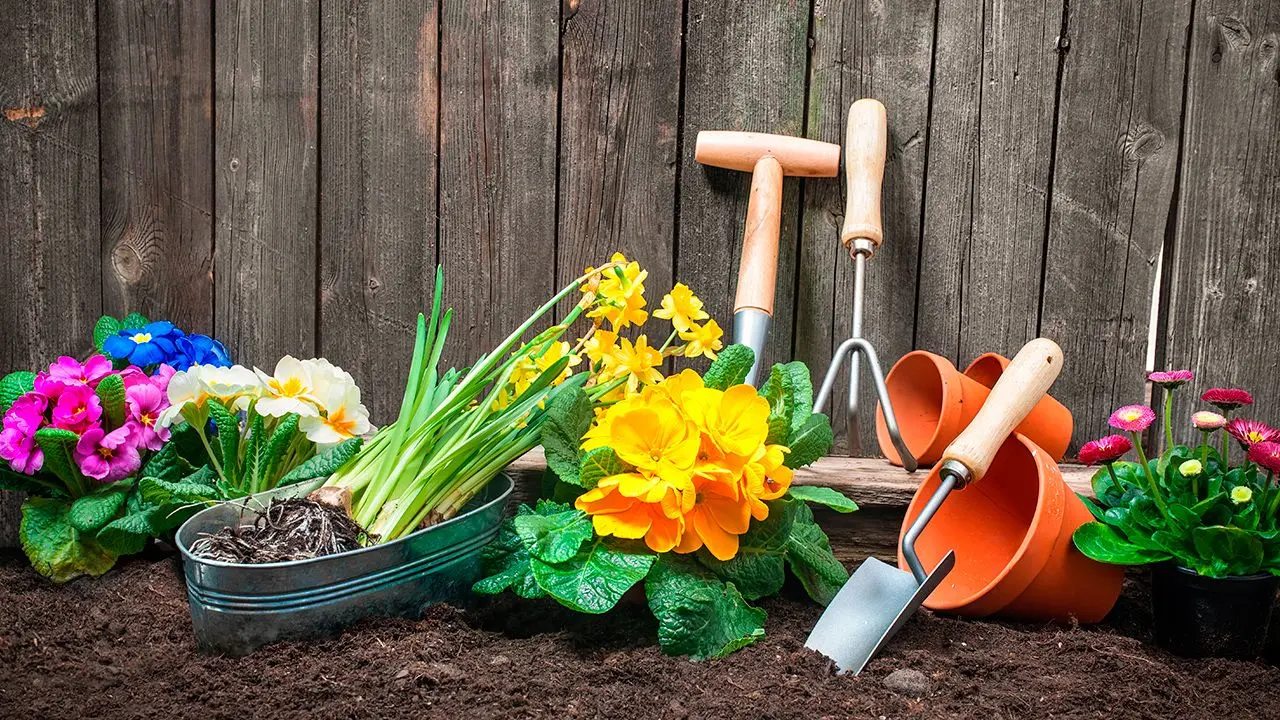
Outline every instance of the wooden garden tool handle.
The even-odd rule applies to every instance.
[[[967,482],[977,481],[984,475],[1004,441],[1044,396],[1059,374],[1063,362],[1062,351],[1056,343],[1043,337],[1028,342],[1013,359],[992,390],[988,398],[970,424],[944,451],[940,462],[956,461],[965,466],[971,472]]]
[[[878,249],[883,241],[881,214],[881,192],[886,155],[887,135],[887,120],[885,107],[877,100],[866,98],[854,102],[850,107],[845,140],[845,161],[847,194],[844,221],[840,239],[847,249],[855,239],[867,239]]]
[[[782,199],[783,167],[775,157],[768,155],[759,159],[754,165],[736,293],[734,312],[750,308],[769,315],[773,315]]]

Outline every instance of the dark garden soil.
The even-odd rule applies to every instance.
[[[902,717],[1019,718],[1280,718],[1280,669],[1249,662],[1180,660],[1144,643],[1146,603],[1142,581],[1131,581],[1118,608],[1103,627],[1084,629],[963,621],[921,613],[885,652],[860,678],[834,676],[826,659],[803,648],[803,640],[820,610],[791,596],[768,602],[767,639],[722,661],[696,663],[661,655],[655,645],[655,626],[640,605],[623,607],[606,616],[587,618],[544,604],[498,600],[464,612],[446,606],[429,609],[421,620],[372,620],[330,642],[274,645],[242,660],[196,654],[178,561],[163,555],[130,559],[102,578],[54,586],[36,576],[19,554],[0,553],[0,717],[7,718],[385,718],[741,718]],[[916,689],[891,689],[885,679],[900,668],[918,671]],[[899,672],[889,685],[914,684]]]

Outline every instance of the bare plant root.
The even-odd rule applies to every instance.
[[[210,534],[203,534],[191,545],[192,555],[206,559],[241,564],[255,564],[303,560],[358,549],[368,536],[341,506],[299,498],[272,500],[265,512],[252,523],[226,528]]]

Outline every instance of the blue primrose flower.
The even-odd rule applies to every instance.
[[[127,360],[136,366],[143,367],[164,363],[176,353],[176,341],[184,336],[183,332],[167,320],[148,323],[145,327],[125,329],[106,339],[103,346],[105,351],[117,360]]]
[[[228,352],[223,344],[209,336],[198,334],[191,334],[177,339],[175,343],[177,351],[175,355],[168,363],[176,370],[183,371],[194,365],[212,365],[220,367],[228,367],[232,364]]]

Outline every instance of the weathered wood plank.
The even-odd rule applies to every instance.
[[[120,317],[132,311],[170,320],[190,331],[213,331],[212,244],[213,240],[212,93],[212,3],[109,0],[98,4],[101,143],[102,278],[104,311]]]
[[[446,362],[467,365],[510,333],[532,311],[550,297],[555,280],[557,117],[560,3],[550,0],[527,2],[510,0],[443,0],[441,28],[441,60],[440,237],[439,254],[446,271],[445,295],[456,316]]]
[[[732,312],[751,178],[749,173],[699,165],[694,156],[696,137],[700,130],[739,130],[803,136],[809,4],[787,0],[754,0],[727,3],[723,0],[688,0],[687,9],[685,63],[685,99],[682,138],[676,275],[704,299],[707,311],[725,328],[727,340],[732,327]],[[761,366],[791,359],[792,347],[800,180],[785,177],[774,316]]]
[[[215,107],[217,120],[215,150],[215,321],[216,331],[238,361],[270,369],[283,354],[309,358],[315,351],[316,284],[317,118],[319,15],[317,1],[232,0],[217,5],[215,16]]]
[[[567,283],[586,267],[600,265],[616,250],[639,262],[650,273],[645,288],[652,311],[672,284],[680,75],[682,0],[640,0],[628,3],[586,0],[565,5],[562,50],[560,137],[558,269],[557,285]]]
[[[1063,11],[1062,1],[1031,5],[1013,0],[973,0],[940,4],[929,147],[916,335],[916,346],[937,352],[959,363],[991,350],[1010,355],[1037,332],[1055,98]]]
[[[0,375],[18,369],[38,369],[62,355],[84,355],[92,348],[92,327],[102,309],[101,241],[99,232],[97,74],[95,11],[92,4],[63,1],[7,3],[0,31],[0,175],[0,296]],[[0,546],[15,546],[21,497],[0,491]]]
[[[1280,311],[1280,158],[1280,4],[1266,0],[1243,1],[1203,0],[1196,3],[1192,22],[1181,182],[1171,266],[1165,351],[1167,365],[1197,370],[1196,391],[1216,385],[1244,386],[1254,393],[1257,403],[1251,413],[1271,422],[1280,421],[1275,405],[1280,399],[1280,374],[1276,373],[1274,322]],[[1174,415],[1180,419],[1199,406],[1198,393],[1184,393]],[[1177,422],[1179,432],[1190,430]]]
[[[355,376],[376,425],[394,421],[412,352],[416,314],[428,308],[436,250],[436,188],[438,125],[438,33],[436,5],[407,1],[380,4],[376,10],[356,1],[324,4],[321,22],[321,68],[320,110],[323,126],[320,142],[320,353]]]
[[[1058,141],[1054,169],[1041,320],[1042,333],[1059,341],[1067,361],[1053,391],[1076,413],[1073,449],[1106,430],[1106,419],[1117,404],[1142,401],[1151,300],[1174,193],[1190,0],[1156,6],[1138,1],[1090,0],[1071,4],[1069,27],[1070,49],[1065,58],[1058,116]]]
[[[816,2],[814,12],[809,88],[807,134],[812,138],[843,145],[849,107],[857,98],[874,97],[887,106],[889,139],[882,198],[885,243],[868,265],[864,333],[874,344],[886,368],[912,348],[915,313],[915,289],[920,238],[933,39],[934,0],[915,0],[890,4],[875,2]],[[805,181],[795,327],[797,359],[807,362],[817,384],[824,375],[835,347],[852,334],[853,264],[838,238],[844,211],[846,181],[842,170],[840,182]],[[862,369],[860,428],[863,455],[878,455],[874,431],[875,392],[867,369]],[[851,449],[846,430],[847,372],[842,371],[829,410],[837,436],[836,454]]]

